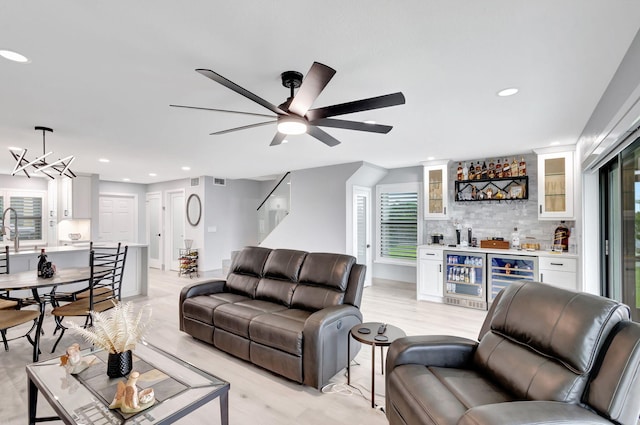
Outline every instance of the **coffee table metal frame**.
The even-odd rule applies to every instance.
[[[230,384],[152,345],[146,344],[139,344],[134,352],[135,356],[153,365],[167,375],[183,383],[187,388],[184,392],[159,403],[133,417],[123,420],[97,397],[82,382],[73,375],[66,375],[64,368],[59,365],[59,358],[32,364],[26,366],[28,385],[28,408],[29,424],[59,420],[67,424],[74,425],[86,420],[86,415],[82,412],[74,414],[74,410],[83,411],[87,399],[94,406],[100,424],[170,424],[194,411],[205,404],[217,398],[220,400],[221,425],[228,425],[228,395]],[[43,396],[58,415],[50,417],[36,417],[37,404],[39,392]],[[83,355],[93,354],[100,350],[85,349]],[[66,379],[66,386],[60,382]]]
[[[399,338],[406,336],[405,332],[397,327],[387,324],[386,330],[382,335],[387,337],[387,341],[378,341],[374,338],[379,335],[377,332],[382,323],[378,322],[366,322],[350,328],[348,339],[352,338],[361,343],[372,346],[371,381],[371,407],[375,409],[375,352],[376,346],[379,346],[381,351],[380,358],[382,375],[384,375],[384,357],[383,348],[390,346],[392,342]],[[350,341],[347,342],[347,384],[350,385]],[[366,334],[357,331],[362,328],[370,329],[370,333]]]

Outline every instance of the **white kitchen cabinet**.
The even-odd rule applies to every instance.
[[[65,177],[59,180],[58,193],[58,219],[91,219],[92,189],[92,180],[90,176],[78,176],[74,178]]]
[[[424,216],[425,220],[442,219],[447,217],[448,195],[448,184],[447,164],[440,164],[436,165],[424,165]]]
[[[577,287],[577,258],[569,258],[557,256],[544,257],[540,255],[538,264],[539,272],[539,281],[545,283],[574,291],[580,290]]]
[[[541,220],[575,220],[574,209],[574,152],[570,151],[543,153],[545,151],[536,151],[538,155],[538,218]]]
[[[418,254],[417,281],[417,299],[438,302],[443,302],[443,250],[439,249],[423,247],[418,247]]]

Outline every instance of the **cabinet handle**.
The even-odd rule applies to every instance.
[[[443,207],[443,214],[446,215],[446,207],[447,206]]]
[[[550,265],[559,266],[563,266],[563,263],[555,263],[551,262]]]
[[[433,253],[426,253],[426,255],[430,256],[434,256],[437,254]]]
[[[64,216],[68,216],[68,210],[64,210]]]
[[[543,282],[543,273],[540,273],[540,282],[544,283]]]
[[[542,214],[542,206],[540,203],[539,208],[539,213]]]
[[[441,274],[442,270],[442,264],[439,264],[439,271]]]

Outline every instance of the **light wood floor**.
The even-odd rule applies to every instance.
[[[162,272],[151,268],[149,278],[149,295],[130,300],[140,305],[148,303],[153,307],[153,325],[148,337],[150,342],[231,383],[230,398],[230,422],[235,425],[332,424],[355,425],[359,424],[374,425],[387,424],[383,411],[370,408],[371,351],[369,346],[363,346],[352,368],[352,387],[346,387],[346,378],[341,371],[322,392],[294,383],[221,352],[213,347],[198,341],[178,330],[178,295],[182,287],[215,274],[192,279],[177,276],[177,272]],[[447,334],[468,337],[475,340],[486,312],[415,300],[415,285],[387,280],[376,280],[372,287],[365,288],[362,309],[365,321],[387,322],[403,329],[408,335],[429,334]],[[31,345],[23,338],[10,343],[10,352],[0,352],[2,375],[0,383],[0,422],[4,424],[23,424],[27,422],[27,385],[24,367],[31,360]],[[60,355],[64,348],[74,342],[88,345],[68,330],[56,354],[49,354],[54,341],[52,319],[49,315],[45,321],[45,334],[42,339],[42,360]],[[214,400],[180,422],[184,424],[219,424],[219,403]],[[376,402],[384,406],[384,378],[380,373],[380,363],[376,361]],[[54,414],[42,399],[38,407],[39,416]]]

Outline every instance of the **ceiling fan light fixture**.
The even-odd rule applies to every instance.
[[[306,133],[307,129],[307,125],[300,119],[292,117],[283,117],[278,120],[277,128],[280,133],[288,135],[297,135],[301,134]]]

